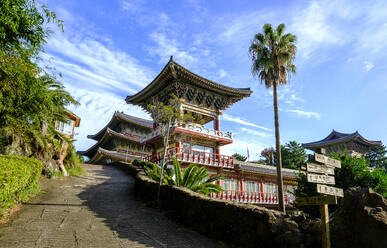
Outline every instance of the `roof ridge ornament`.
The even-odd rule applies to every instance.
[[[177,78],[177,75],[174,64],[173,55],[171,55],[170,58],[169,63],[168,63],[171,70],[172,77],[175,79]]]

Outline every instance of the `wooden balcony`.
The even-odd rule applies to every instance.
[[[233,143],[233,137],[231,132],[227,132],[210,129],[198,124],[186,123],[182,123],[180,124],[175,124],[171,127],[170,132],[184,133],[188,135],[196,136],[208,139],[217,141],[223,145]],[[146,143],[151,141],[161,136],[162,132],[160,127],[148,134],[140,138],[140,143]]]
[[[254,204],[269,205],[278,205],[278,197],[277,193],[252,192],[245,191],[229,190],[224,190],[224,191],[218,194],[211,193],[211,197],[226,200],[237,201],[237,202]],[[289,205],[291,202],[290,198],[288,194],[284,194],[284,197],[285,205]]]
[[[172,159],[174,156],[180,162],[192,163],[202,165],[212,166],[226,168],[234,168],[234,159],[232,156],[222,155],[194,150],[192,150],[181,148],[172,148],[167,151],[166,159]],[[145,157],[146,160],[157,164],[160,163],[163,157],[163,153],[161,152],[155,155],[150,155]]]

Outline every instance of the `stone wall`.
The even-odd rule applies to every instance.
[[[284,215],[277,211],[251,205],[231,202],[207,197],[183,188],[174,187],[174,186],[163,185],[161,189],[160,200],[161,198],[161,207],[166,213],[167,217],[213,239],[220,240],[238,247],[321,247],[320,220],[307,220],[304,215],[292,216]],[[121,165],[127,172],[135,177],[135,193],[137,197],[147,201],[154,201],[157,195],[157,190],[158,184],[154,181],[150,179],[140,170],[128,165]]]
[[[335,212],[331,217],[332,219],[331,223],[332,243],[338,248],[350,247],[355,248],[365,247],[372,248],[387,247],[387,200],[381,195],[367,188],[351,188],[345,191],[345,197],[343,198],[342,207]]]

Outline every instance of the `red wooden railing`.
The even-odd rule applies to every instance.
[[[172,148],[167,151],[166,159],[169,159],[175,156],[177,160],[181,162],[186,162],[198,164],[230,168],[234,168],[234,158],[231,156],[223,155],[212,153],[200,151],[181,148]],[[163,151],[153,155],[145,156],[145,160],[155,163],[161,162],[163,155]]]
[[[241,202],[246,203],[260,204],[273,205],[278,204],[278,197],[277,193],[252,192],[245,191],[229,190],[224,190],[224,191],[218,194],[211,193],[211,197],[221,199]],[[284,194],[284,200],[286,205],[289,205],[289,196],[288,194]]]

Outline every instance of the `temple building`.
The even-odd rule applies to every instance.
[[[147,135],[152,131],[153,123],[152,121],[147,120],[124,114],[120,112],[115,112],[107,125],[97,133],[93,135],[88,135],[88,138],[98,141],[86,151],[81,154],[90,157],[89,163],[100,164],[107,164],[119,161],[132,161],[135,159],[140,159],[145,156],[150,155],[152,151],[150,146],[141,146],[140,141],[141,137]]]
[[[218,198],[262,205],[269,207],[275,207],[278,203],[276,176],[276,167],[238,161],[232,157],[221,153],[221,147],[233,142],[232,132],[221,130],[220,119],[222,112],[235,103],[251,95],[252,91],[248,88],[232,88],[206,79],[188,70],[174,61],[172,57],[168,63],[151,83],[136,94],[126,97],[126,103],[142,107],[146,112],[151,112],[149,106],[158,102],[168,104],[172,94],[178,98],[179,106],[177,106],[180,116],[189,113],[194,117],[188,123],[181,120],[174,122],[169,130],[169,140],[167,154],[167,158],[175,157],[179,160],[183,170],[191,163],[206,167],[211,175],[221,174],[225,175],[227,179],[216,182],[225,189],[221,194],[211,196]],[[164,146],[160,124],[116,112],[109,124],[96,134],[88,137],[99,141],[83,154],[90,157],[90,163],[100,163],[104,164],[116,161],[130,161],[136,158],[141,158],[155,163],[160,164],[163,156]],[[288,169],[283,169],[285,200],[288,208],[293,199],[291,192],[296,184],[296,171]],[[212,128],[208,127],[212,124]]]
[[[339,153],[343,154],[347,151],[349,156],[356,157],[361,157],[365,155],[372,147],[377,146],[381,146],[383,142],[379,141],[374,141],[368,140],[361,135],[357,131],[353,133],[342,133],[332,130],[332,132],[325,138],[319,141],[309,143],[301,144],[305,148],[317,152],[324,148],[327,154],[334,153]]]

